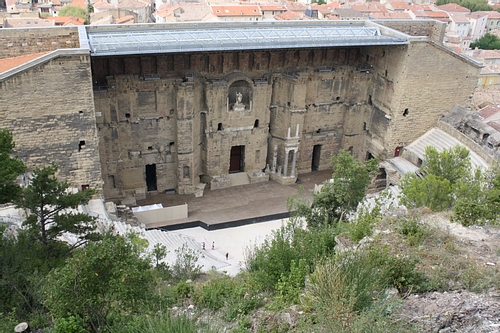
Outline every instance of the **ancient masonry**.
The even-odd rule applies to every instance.
[[[294,183],[299,173],[328,168],[331,155],[342,149],[350,150],[359,161],[374,156],[382,160],[397,155],[402,148],[436,125],[439,118],[457,104],[468,106],[471,93],[476,85],[481,65],[442,46],[445,25],[435,21],[389,21],[341,22],[321,22],[242,24],[199,24],[68,27],[0,30],[0,59],[28,53],[46,52],[38,58],[0,74],[0,127],[13,130],[17,152],[31,168],[53,162],[59,165],[61,175],[80,188],[98,187],[106,199],[132,204],[149,192],[174,191],[181,194],[194,193],[208,186],[213,189],[231,186],[230,173],[245,173],[250,183],[272,180],[285,184]]]

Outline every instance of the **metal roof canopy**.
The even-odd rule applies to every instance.
[[[402,36],[388,35],[383,35],[378,27],[370,27],[363,25],[346,23],[342,25],[296,24],[287,22],[287,24],[240,25],[242,26],[229,25],[225,27],[221,24],[188,26],[188,24],[170,25],[166,28],[160,29],[154,27],[146,29],[140,26],[136,28],[131,26],[121,31],[117,29],[89,29],[88,33],[91,55],[96,56],[189,52],[260,49],[275,49],[317,47],[346,46],[395,45],[409,44],[408,40]]]

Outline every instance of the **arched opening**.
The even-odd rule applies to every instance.
[[[222,131],[223,129],[222,123],[218,123],[217,130],[218,131]]]
[[[258,128],[259,126],[259,121],[257,118],[254,123],[254,128]]]

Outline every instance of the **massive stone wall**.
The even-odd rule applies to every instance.
[[[442,25],[434,22],[417,22],[410,26],[405,22],[390,22],[383,28],[389,33],[395,29],[409,34],[409,45],[366,47],[339,47],[279,50],[211,52],[93,57],[86,55],[57,57],[0,81],[0,126],[13,130],[19,153],[25,158],[30,168],[54,162],[61,166],[61,173],[76,185],[102,186],[105,198],[132,203],[149,192],[174,190],[178,193],[192,193],[200,188],[200,182],[224,181],[229,172],[245,172],[254,180],[265,179],[263,171],[273,179],[287,183],[293,182],[299,172],[328,168],[331,155],[348,148],[359,160],[372,156],[382,159],[394,156],[395,152],[435,126],[438,118],[456,104],[466,105],[477,80],[479,65],[437,44],[443,31]],[[0,35],[1,57],[79,46],[77,28],[55,28],[36,31],[12,29]]]
[[[266,169],[285,178],[316,169],[328,169],[331,155],[348,148],[359,160],[372,156],[382,159],[393,156],[396,149],[409,143],[435,125],[438,117],[457,103],[466,105],[477,79],[479,66],[431,42],[420,41],[401,46],[333,48],[266,51],[252,51],[93,58],[93,86],[106,86],[104,91],[95,95],[97,120],[100,131],[102,164],[105,196],[117,199],[129,196],[142,197],[148,185],[147,165],[155,165],[157,191],[176,189],[180,193],[192,193],[200,182],[224,176],[235,167],[232,161],[235,146],[243,163],[235,170],[258,174]],[[421,29],[432,29],[431,24]]]
[[[60,177],[71,182],[75,187],[88,186],[101,189],[101,178],[98,148],[98,138],[96,130],[90,67],[90,55],[76,55],[55,58],[0,81],[0,128],[7,128],[12,131],[16,145],[15,152],[26,162],[29,172],[35,167],[40,167],[53,163],[60,165]]]
[[[51,28],[15,29],[2,29],[0,36],[0,59],[5,58],[31,54],[35,53],[52,51],[65,48],[80,48],[80,43],[77,27],[55,27]]]
[[[384,146],[389,149],[407,145],[423,134],[422,130],[436,126],[438,118],[445,114],[457,104],[469,107],[471,95],[477,83],[480,68],[464,61],[462,57],[446,48],[433,43],[419,42],[413,42],[408,46],[406,51],[407,55],[403,62],[404,70],[394,73],[394,98],[391,109],[389,130],[387,132]]]

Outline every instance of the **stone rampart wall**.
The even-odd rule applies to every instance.
[[[89,185],[94,188],[102,188],[99,160],[99,151],[93,101],[89,56],[67,56],[57,58],[22,72],[0,82],[0,128],[7,128],[13,132],[16,153],[26,162],[29,171],[36,167],[41,167],[54,162],[60,167],[60,176],[79,188],[83,185]]]

